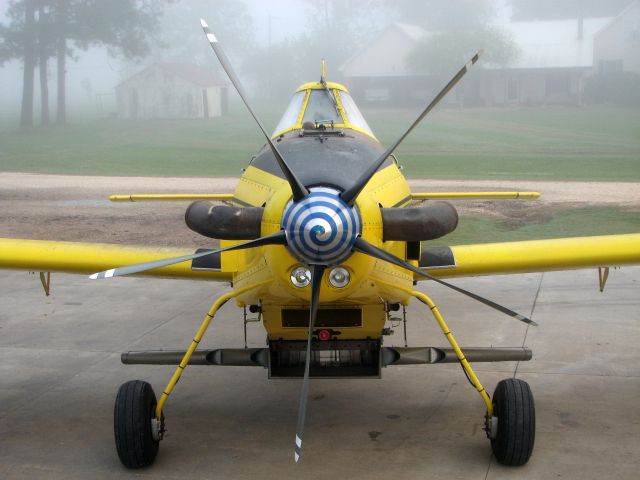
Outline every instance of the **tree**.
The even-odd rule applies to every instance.
[[[150,57],[157,61],[165,61],[169,60],[206,65],[217,68],[217,63],[214,58],[211,49],[202,32],[199,19],[204,18],[208,22],[216,36],[224,45],[225,50],[233,62],[235,56],[244,55],[255,47],[253,34],[254,30],[253,20],[247,9],[246,4],[239,0],[217,0],[213,3],[209,0],[176,0],[167,8],[164,16],[158,24],[158,41],[151,45]]]
[[[37,29],[37,52],[39,64],[38,65],[40,81],[41,105],[41,123],[44,127],[50,124],[49,98],[48,81],[48,59],[54,55],[54,50],[52,46],[53,37],[51,19],[51,7],[46,0],[41,0],[38,2],[37,13],[38,18]]]
[[[107,46],[110,55],[128,58],[142,57],[149,52],[149,37],[155,33],[155,25],[162,12],[166,1],[138,0],[109,0],[108,2],[99,0],[55,0],[55,33],[57,40],[57,65],[58,89],[57,123],[66,123],[66,59],[73,54],[73,47],[83,50],[95,45]]]
[[[417,73],[429,75],[438,75],[451,74],[467,62],[473,54],[483,49],[483,63],[503,66],[514,60],[518,54],[517,47],[509,35],[498,28],[486,25],[476,25],[461,29],[453,29],[428,35],[417,43],[416,47],[409,53],[407,60],[408,65]]]
[[[248,56],[245,62],[245,69],[266,91],[263,97],[282,99],[290,97],[292,90],[300,82],[319,79],[321,59],[326,59],[328,80],[339,79],[341,65],[380,31],[386,22],[384,2],[380,0],[307,0],[305,4],[306,14],[305,31],[295,37],[254,49]]]
[[[500,27],[490,24],[496,13],[493,2],[486,0],[398,0],[392,8],[397,19],[421,26],[427,33],[423,39],[419,40],[407,59],[409,66],[417,73],[432,75],[448,74],[454,71],[466,62],[477,50],[484,49],[483,61],[503,66],[516,58],[518,50],[510,35]]]
[[[615,16],[633,1],[631,0],[563,0],[561,3],[556,0],[510,0],[513,11],[512,19],[517,21],[532,20],[573,19],[580,17],[598,17]]]
[[[127,58],[142,56],[149,51],[149,38],[155,31],[154,26],[167,1],[134,0],[14,0],[10,3],[7,16],[11,22],[7,25],[0,25],[0,61],[18,58],[24,62],[23,97],[21,125],[30,127],[33,123],[33,83],[36,58],[40,57],[41,85],[44,96],[48,97],[46,79],[46,61],[54,52],[57,59],[57,123],[66,122],[66,62],[68,57],[72,57],[76,49],[84,50],[94,45],[106,46],[112,55],[121,55]],[[37,9],[38,21],[34,20]]]
[[[35,54],[35,44],[34,40],[35,26],[35,6],[33,0],[25,0],[24,11],[23,48],[24,67],[23,76],[23,93],[20,126],[24,128],[33,126],[33,104],[34,86]]]
[[[0,64],[13,59],[21,59],[23,63],[23,90],[20,120],[20,127],[29,128],[33,126],[33,102],[36,59],[36,25],[35,18],[36,4],[35,0],[23,0],[22,2],[10,2],[6,15],[11,22],[7,25],[0,24]]]
[[[460,29],[470,25],[487,24],[496,14],[493,1],[487,0],[397,0],[388,6],[390,16],[397,20],[420,26],[429,31],[440,31],[448,29]]]

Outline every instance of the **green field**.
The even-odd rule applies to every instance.
[[[640,111],[628,109],[521,108],[488,110],[436,111],[407,138],[397,153],[408,177],[478,179],[508,179],[640,181]],[[146,121],[89,120],[72,122],[69,126],[21,132],[7,121],[0,127],[0,171],[101,175],[193,176],[236,176],[264,142],[251,118],[239,106],[228,116],[214,120]],[[417,115],[417,111],[378,110],[364,112],[380,140],[386,144],[395,140]],[[274,126],[283,107],[262,108],[264,124]]]
[[[521,108],[487,110],[437,111],[425,120],[404,142],[397,154],[407,176],[420,178],[471,179],[640,181],[640,111],[628,109]],[[213,120],[149,121],[86,120],[73,122],[67,126],[23,132],[14,127],[15,121],[0,123],[0,171],[95,175],[190,176],[238,176],[264,142],[256,126],[243,108],[237,105],[229,116]],[[491,217],[462,217],[458,229],[439,243],[446,244],[518,240],[522,239],[636,232],[640,232],[640,212],[612,207],[589,207],[554,212],[551,216],[514,224]],[[403,110],[364,110],[372,129],[384,144],[392,143],[415,118],[418,112]],[[269,108],[262,105],[260,110],[268,129],[277,122],[283,106]]]
[[[497,220],[488,217],[468,216],[460,216],[458,227],[453,233],[429,243],[433,245],[452,245],[474,243],[484,243],[567,237],[632,233],[640,233],[640,211],[636,209],[626,209],[615,207],[609,207],[591,206],[558,210],[552,214],[539,218],[526,220],[519,222]]]

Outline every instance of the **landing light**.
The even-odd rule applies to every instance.
[[[303,288],[309,285],[311,277],[311,273],[310,270],[304,267],[296,267],[292,272],[290,278],[293,285],[299,288]]]
[[[330,271],[329,280],[331,285],[336,288],[343,288],[349,284],[350,280],[350,275],[348,270],[342,267],[337,267]]]

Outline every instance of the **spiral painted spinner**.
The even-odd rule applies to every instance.
[[[333,189],[319,187],[310,189],[310,195],[299,202],[290,202],[285,209],[281,225],[286,234],[288,246],[293,255],[305,264],[337,265],[348,258],[356,238],[361,232],[361,219],[356,207],[350,207],[339,197],[339,192]]]

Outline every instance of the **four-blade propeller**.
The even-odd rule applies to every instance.
[[[420,122],[458,82],[478,59],[480,52],[475,55],[448,83],[410,126],[407,131],[365,170],[352,186],[341,193],[327,188],[318,188],[310,190],[302,183],[291,169],[268,134],[249,103],[245,91],[216,38],[205,21],[201,20],[202,27],[213,50],[244,103],[265,137],[273,154],[292,190],[293,200],[286,208],[283,214],[282,230],[276,233],[225,248],[184,256],[116,268],[91,275],[93,280],[137,273],[226,251],[244,249],[268,245],[285,245],[297,258],[311,267],[311,294],[305,366],[296,432],[294,456],[296,462],[300,459],[309,387],[312,339],[318,307],[323,274],[328,265],[334,265],[343,261],[355,251],[399,266],[472,298],[490,307],[524,322],[536,325],[533,321],[511,310],[483,297],[433,277],[420,269],[361,238],[361,219],[355,203],[356,199],[379,168],[407,136]],[[311,246],[306,242],[298,243],[301,238],[311,239]],[[326,210],[320,212],[319,204]],[[339,242],[333,238],[344,239]]]

